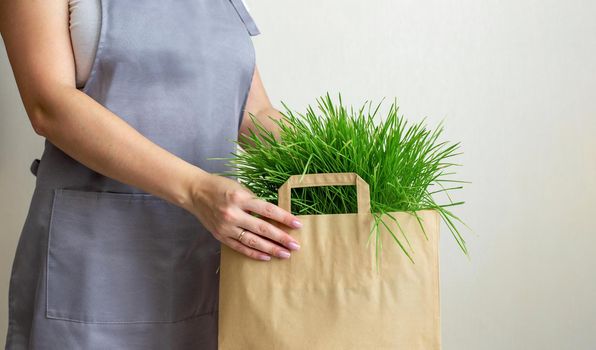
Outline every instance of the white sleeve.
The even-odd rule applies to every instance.
[[[69,16],[69,30],[72,43],[76,69],[76,81],[77,87],[83,86],[88,78],[96,52],[100,32],[101,16],[101,5],[100,0],[89,0],[85,1],[77,0],[68,0]]]

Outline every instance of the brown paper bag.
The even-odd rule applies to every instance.
[[[391,218],[382,217],[401,242],[407,242],[398,227],[402,228],[411,246],[412,263],[383,226],[380,235],[382,246],[381,261],[377,272],[375,261],[376,236],[374,232],[367,246],[374,219],[370,211],[369,185],[355,173],[323,173],[300,175],[291,176],[279,189],[278,206],[290,211],[290,188],[318,186],[357,185],[358,213],[311,215],[298,215],[304,227],[296,229],[268,220],[297,238],[302,247],[287,260],[274,258],[268,262],[252,260],[224,245],[221,250],[219,312],[219,349],[230,350],[294,349],[299,350],[371,349],[436,350],[441,348],[438,248],[440,215],[435,210],[424,210],[417,212],[428,236],[427,240],[415,216],[404,212],[391,213],[399,222],[399,226]]]

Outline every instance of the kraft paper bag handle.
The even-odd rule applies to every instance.
[[[290,206],[291,188],[348,185],[355,185],[357,192],[357,199],[358,213],[370,213],[370,193],[368,183],[361,178],[357,173],[351,172],[344,172],[342,173],[322,173],[298,175],[291,175],[288,179],[278,190],[278,206],[287,211],[290,211]]]

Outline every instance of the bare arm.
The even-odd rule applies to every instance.
[[[245,212],[249,210],[289,225],[295,220],[294,216],[278,207],[272,210],[268,203],[254,198],[248,190],[235,181],[208,173],[176,156],[149,140],[122,119],[75,87],[75,67],[68,27],[68,6],[66,0],[2,0],[0,4],[0,29],[21,97],[32,126],[36,133],[43,136],[71,157],[99,173],[158,196],[195,214],[217,239],[237,250],[256,259],[286,251],[281,245],[271,244],[266,246],[250,247],[240,244],[234,239],[242,227],[252,230],[286,246],[295,241],[285,232]]]
[[[188,209],[190,202],[188,189],[193,181],[200,181],[205,172],[168,152],[145,137],[116,115],[88,96],[75,88],[75,68],[68,28],[68,13],[67,0],[25,1],[8,0],[2,2],[2,34],[23,103],[33,128],[37,134],[45,137],[66,153],[91,169],[125,183],[133,185]]]
[[[258,136],[258,131],[255,127],[254,124],[249,116],[249,113],[253,114],[259,123],[263,125],[266,129],[270,131],[279,139],[279,128],[269,117],[280,120],[282,116],[280,112],[276,109],[272,105],[264,87],[258,68],[259,67],[255,67],[255,71],[253,77],[251,87],[245,109],[243,118],[239,132],[242,134],[249,135],[249,129],[252,129]],[[243,148],[252,146],[252,142],[238,138]]]

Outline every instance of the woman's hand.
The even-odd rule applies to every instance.
[[[251,258],[258,260],[270,260],[272,255],[281,258],[290,258],[290,251],[299,249],[299,243],[287,233],[274,225],[260,218],[253,216],[250,212],[272,219],[292,228],[300,228],[301,224],[294,215],[275,205],[259,199],[248,189],[238,182],[224,177],[203,172],[193,183],[190,196],[191,200],[188,210],[195,215],[217,240],[237,251]],[[243,236],[238,240],[240,233],[245,230]]]

